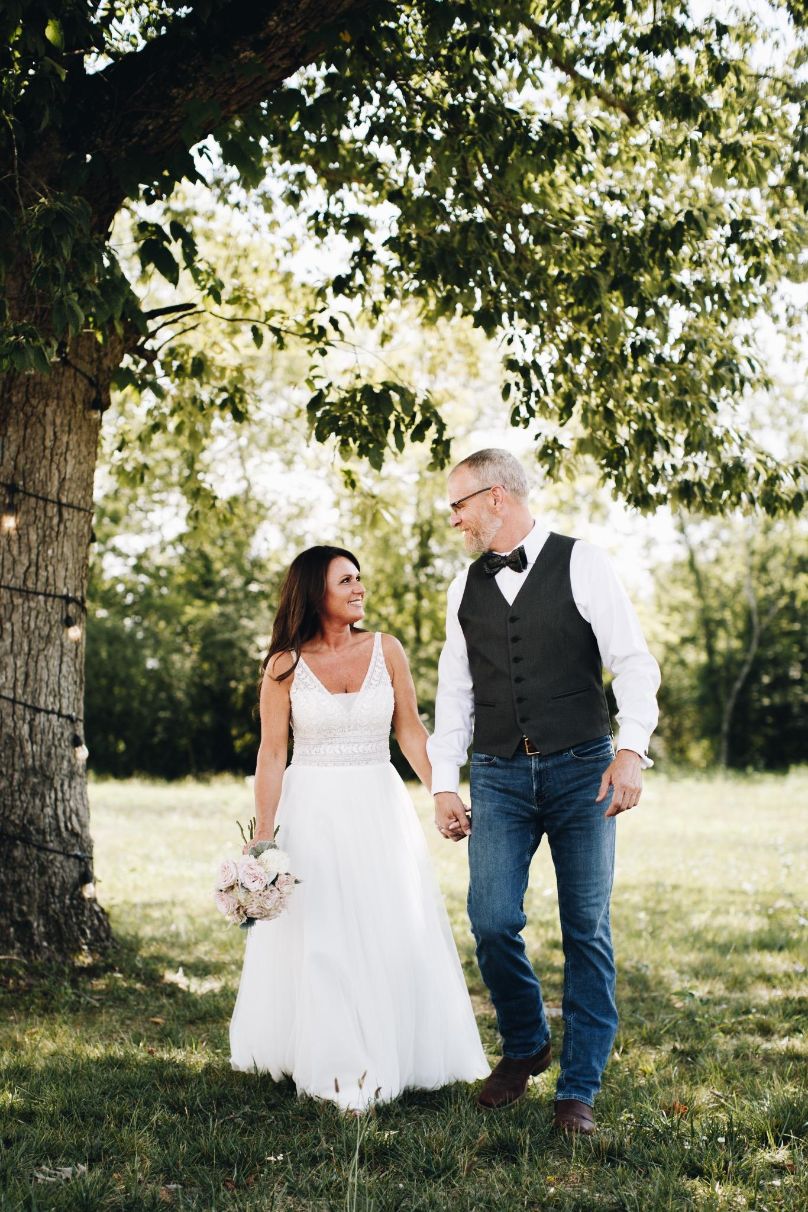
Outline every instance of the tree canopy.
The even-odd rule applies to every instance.
[[[806,45],[802,5],[777,5],[761,15],[697,18],[686,3],[463,2],[291,4],[212,0],[192,7],[159,0],[56,4],[16,0],[0,13],[3,67],[0,204],[0,258],[7,284],[0,357],[15,370],[46,373],[81,332],[119,343],[128,356],[113,382],[163,394],[188,373],[170,339],[205,309],[250,326],[256,345],[302,340],[308,353],[309,419],[316,438],[337,434],[342,450],[380,464],[388,450],[429,439],[437,466],[450,457],[445,421],[430,395],[402,378],[335,366],[329,354],[352,340],[358,318],[384,332],[393,301],[412,300],[426,319],[466,315],[501,348],[501,396],[512,423],[535,431],[538,459],[551,474],[581,455],[595,460],[602,481],[643,510],[667,501],[716,513],[748,503],[772,512],[801,509],[803,463],[780,463],[741,426],[735,406],[767,377],[754,336],[761,313],[789,320],[779,285],[805,276],[806,91],[799,72]],[[312,297],[292,312],[237,291],[199,254],[192,213],[172,213],[174,189],[182,179],[211,181],[233,205],[243,205],[245,188],[275,216],[295,215],[327,252]],[[127,199],[139,209],[134,231],[139,262],[178,288],[172,304],[151,315],[122,269],[108,235],[113,218]],[[246,403],[234,394],[224,405],[239,411]]]

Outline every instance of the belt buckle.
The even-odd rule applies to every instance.
[[[540,755],[540,750],[532,746],[533,744],[528,737],[524,736],[522,738],[522,747],[527,756],[533,756]]]

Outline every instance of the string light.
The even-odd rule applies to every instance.
[[[0,532],[11,534],[17,530],[19,521],[18,496],[24,496],[46,503],[92,515],[94,508],[52,497],[29,490],[12,481],[0,481],[0,487],[5,491],[0,520]],[[79,643],[83,633],[76,606],[80,612],[86,609],[83,600],[72,595],[32,589],[22,586],[0,584],[0,588],[25,595],[63,601],[65,605],[63,624],[68,640]],[[49,715],[70,721],[75,726],[83,721],[73,713],[64,713],[57,709],[42,707],[0,692],[0,698],[16,706],[20,706],[39,714]],[[78,767],[83,768],[89,756],[89,751],[80,733],[74,732],[72,739],[74,759]],[[91,872],[82,874],[82,892],[86,895],[94,895]],[[101,403],[98,394],[91,407],[97,408]],[[74,367],[81,374],[85,373]]]
[[[77,617],[77,611],[85,611],[85,605],[83,600],[72,595],[32,589],[27,587],[4,583],[0,583],[0,589],[31,596],[36,596],[54,600],[59,600],[65,603],[66,611],[63,621],[67,636],[71,641],[78,642],[82,636],[82,628],[81,623]]]
[[[11,533],[17,529],[18,520],[17,505],[16,501],[17,493],[17,487],[13,484],[5,484],[5,499],[3,507],[2,515],[0,515],[0,529],[5,533]]]
[[[84,766],[89,756],[89,751],[80,734],[74,734],[72,742],[74,751],[74,757],[78,766]]]
[[[27,847],[75,859],[81,863],[79,890],[84,897],[89,899],[95,896],[94,876],[92,866],[92,856],[88,853],[76,850],[66,850],[33,840],[25,836],[0,830],[0,836],[8,840]]]
[[[80,641],[82,636],[82,628],[80,623],[68,612],[64,619],[64,625],[66,629],[67,638],[74,642]]]
[[[50,715],[68,721],[75,727],[83,723],[83,718],[78,716],[74,713],[66,713],[56,709],[44,707],[24,701],[0,691],[0,699],[5,700],[15,706],[21,706],[37,714]],[[72,738],[73,757],[78,767],[83,767],[89,756],[89,752],[83,738],[79,732],[74,732]]]

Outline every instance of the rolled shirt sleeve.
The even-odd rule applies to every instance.
[[[572,592],[579,612],[592,628],[598,644],[602,663],[613,675],[613,689],[617,705],[618,734],[616,748],[633,750],[639,754],[644,767],[654,765],[647,753],[650,739],[658,720],[656,693],[660,683],[660,668],[649,651],[636,613],[607,553],[586,541],[578,541],[573,548],[570,570]]]

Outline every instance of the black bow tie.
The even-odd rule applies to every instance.
[[[494,576],[503,568],[510,568],[519,573],[525,572],[528,563],[524,547],[520,545],[508,555],[503,555],[493,552],[487,552],[483,559],[483,568],[487,575]]]

